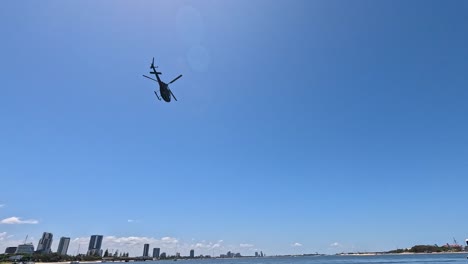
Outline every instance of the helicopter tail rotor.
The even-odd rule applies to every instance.
[[[150,64],[150,69],[154,68],[158,68],[158,66],[154,66],[154,57],[153,57],[151,65]]]

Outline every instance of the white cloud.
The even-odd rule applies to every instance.
[[[212,246],[213,250],[215,248],[220,248],[221,246],[221,244],[219,243],[217,243]]]
[[[302,247],[302,244],[297,242],[294,243],[290,246],[295,247]]]
[[[15,235],[8,235],[7,232],[0,232],[0,241],[6,241],[8,239],[13,237]]]
[[[6,205],[4,204],[0,204],[0,208],[4,207]]]
[[[176,238],[170,237],[164,237],[162,239],[161,237],[161,241],[164,243],[169,244],[175,244],[179,242]]]
[[[212,249],[214,248],[214,244],[212,242],[206,243],[206,241],[203,241],[199,242],[195,244],[191,244],[190,247],[197,249],[205,249],[207,250]]]
[[[340,243],[336,242],[333,243],[329,245],[332,247],[339,247],[342,245]]]
[[[9,217],[11,218],[7,218],[0,221],[0,224],[38,224],[39,222],[40,221],[32,219],[26,220],[22,220],[18,217]]]
[[[208,246],[202,243],[197,243],[193,246],[196,248],[205,248]]]
[[[241,242],[240,247],[243,248],[249,248],[254,247],[254,245],[245,243],[246,244],[242,244]]]

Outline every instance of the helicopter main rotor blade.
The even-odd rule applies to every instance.
[[[182,74],[180,75],[174,79],[170,82],[167,84],[170,84],[174,82],[180,78],[181,76],[182,78]]]
[[[177,101],[178,101],[174,95],[171,90],[169,90],[173,98]]]
[[[158,81],[148,76],[144,75],[142,75],[142,76],[152,80],[158,82]]]

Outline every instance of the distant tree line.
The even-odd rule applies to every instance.
[[[398,249],[387,252],[389,253],[428,253],[455,252],[459,252],[463,251],[463,247],[459,245],[448,245],[448,244],[443,246],[433,245],[416,245],[412,247],[409,249]]]

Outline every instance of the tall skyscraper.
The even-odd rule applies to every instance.
[[[37,247],[37,251],[41,253],[45,253],[46,254],[51,253],[51,246],[53,238],[53,234],[51,233],[44,232],[41,239],[40,239]]]
[[[153,248],[153,258],[159,259],[160,255],[160,248]]]
[[[191,249],[190,252],[190,258],[194,258],[194,249]]]
[[[143,257],[148,257],[149,255],[149,244],[144,244],[143,255]]]
[[[95,255],[102,256],[102,251],[101,249],[103,237],[102,235],[92,235],[90,239],[87,255]]]
[[[60,240],[58,247],[57,252],[59,255],[67,255],[68,247],[70,242],[70,238],[68,237],[61,237]]]

